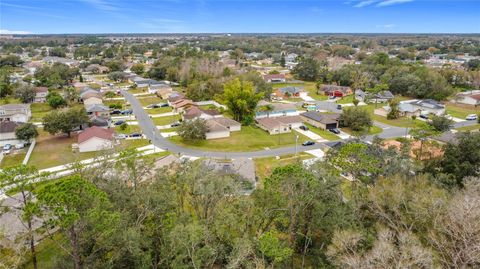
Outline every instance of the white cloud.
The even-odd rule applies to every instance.
[[[28,31],[14,30],[0,29],[0,34],[10,35],[15,34],[23,35],[26,34],[33,34],[33,33]]]
[[[388,6],[392,5],[405,3],[414,1],[412,0],[385,0],[387,1],[383,1],[377,4],[376,6],[380,7],[384,6]]]
[[[376,28],[383,28],[387,29],[396,27],[396,25],[394,24],[387,24],[383,25],[376,25]]]
[[[351,1],[346,3],[355,4],[352,6],[358,8],[375,5],[377,7],[382,7],[389,6],[393,5],[406,3],[414,1],[415,0],[359,0],[355,1]]]
[[[311,11],[316,13],[321,12],[322,12],[325,10],[321,8],[316,6],[314,6],[310,8]]]
[[[117,7],[114,6],[108,2],[103,0],[81,0],[83,1],[90,4],[91,5],[97,9],[104,11],[114,11],[118,10]]]

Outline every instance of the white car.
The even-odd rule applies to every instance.
[[[116,137],[116,139],[126,139],[127,137],[127,135],[123,134],[118,134]]]
[[[5,144],[3,148],[3,153],[6,154],[10,154],[10,153],[12,149],[13,148],[11,144]]]
[[[466,119],[467,120],[477,120],[478,116],[475,114],[471,114],[467,116]]]

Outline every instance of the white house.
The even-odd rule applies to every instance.
[[[1,122],[0,123],[0,147],[2,147],[7,144],[15,145],[16,144],[22,143],[24,141],[17,139],[17,138],[15,134],[15,128],[16,128],[22,124],[16,122],[10,121],[3,121]]]
[[[35,94],[34,101],[36,103],[42,103],[46,102],[46,97],[48,93],[48,88],[46,87],[37,87],[35,88],[34,89]]]
[[[78,135],[78,147],[80,152],[89,152],[102,150],[112,148],[114,144],[114,129],[106,129],[96,126],[88,128],[83,132]]]
[[[480,91],[472,91],[474,92],[466,93],[460,93],[456,96],[454,101],[457,103],[475,106],[480,106]]]
[[[1,106],[0,107],[0,121],[8,121],[23,122],[27,122],[29,121],[31,117],[31,113],[30,106],[29,104],[6,104]]]
[[[206,138],[207,140],[212,139],[224,138],[229,137],[231,132],[238,131],[242,130],[241,129],[241,124],[231,119],[220,117],[216,118],[208,119],[206,122],[208,129],[208,130],[206,134]]]

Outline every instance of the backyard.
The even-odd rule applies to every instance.
[[[286,133],[284,134],[270,135],[265,131],[259,128],[251,126],[243,126],[240,132],[231,132],[230,137],[210,140],[190,141],[184,141],[181,137],[177,136],[168,138],[173,142],[182,146],[213,151],[220,151],[235,152],[261,150],[268,148],[275,148],[285,146],[291,146],[295,145],[295,136],[299,135],[298,145],[301,147],[301,143],[310,139],[296,132]]]

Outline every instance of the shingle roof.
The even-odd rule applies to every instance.
[[[91,104],[87,106],[86,107],[86,112],[100,112],[109,111],[109,108],[102,104]]]
[[[87,92],[85,93],[81,96],[82,100],[86,100],[87,99],[95,97],[94,98],[102,99],[102,97],[99,93],[91,92]]]
[[[241,124],[238,122],[232,119],[221,117],[212,119],[211,120],[216,122],[226,127],[236,126],[240,126]]]
[[[10,133],[14,132],[16,127],[20,126],[20,124],[15,122],[9,121],[4,121],[0,122],[0,133]]]
[[[309,112],[302,113],[301,116],[305,117],[310,119],[321,123],[326,124],[334,123],[338,121],[340,115],[338,114],[322,114],[318,112],[313,111],[309,111]]]
[[[228,131],[230,130],[226,127],[220,124],[215,121],[211,120],[207,120],[206,123],[206,124],[208,128],[208,132],[215,132]]]
[[[36,93],[44,92],[48,92],[48,88],[46,87],[35,87],[34,90]]]
[[[100,127],[94,126],[89,128],[88,128],[83,132],[78,135],[78,142],[79,144],[84,142],[94,137],[97,137],[106,140],[113,140],[114,129],[105,129]]]

